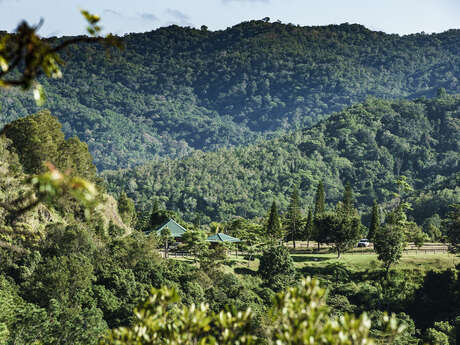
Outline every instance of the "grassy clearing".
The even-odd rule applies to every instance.
[[[322,267],[337,262],[343,262],[355,270],[358,271],[372,270],[377,268],[381,265],[377,258],[377,254],[345,254],[339,259],[336,258],[336,254],[293,254],[292,257],[297,268],[302,268],[307,266]],[[409,254],[403,256],[399,263],[394,267],[400,269],[421,269],[425,270],[436,269],[446,269],[452,267],[460,263],[460,258],[450,254]]]
[[[296,267],[300,271],[304,268],[324,268],[331,264],[339,262],[344,263],[354,271],[373,271],[379,269],[381,265],[377,258],[377,254],[345,254],[338,260],[335,253],[328,254],[291,254]],[[460,264],[460,257],[449,254],[409,254],[403,256],[399,263],[393,267],[393,269],[412,270],[443,270],[449,268],[453,268],[456,264]],[[258,270],[259,263],[258,259],[248,262],[240,257],[231,256],[227,261],[227,266],[229,270],[233,269],[236,274],[252,274]]]
[[[377,255],[372,253],[349,254],[344,254],[338,260],[335,253],[319,254],[299,254],[295,253],[291,255],[296,268],[300,271],[305,268],[316,268],[321,269],[338,262],[346,264],[351,269],[356,272],[373,271],[380,269],[381,265],[377,258]],[[443,270],[456,267],[454,266],[460,263],[460,256],[443,253],[435,254],[405,254],[400,261],[393,269],[412,270]],[[226,261],[224,266],[224,270],[238,274],[253,274],[258,270],[259,264],[259,260],[247,261],[241,256],[230,255]],[[170,257],[170,258],[194,264],[193,258],[188,257],[182,257],[178,258]]]

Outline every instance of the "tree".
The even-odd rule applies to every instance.
[[[403,237],[403,241],[406,242],[412,241],[420,248],[427,236],[423,233],[421,228],[413,221],[409,221],[406,212],[408,210],[412,210],[411,203],[405,201],[404,194],[406,194],[413,191],[413,189],[407,181],[406,176],[400,176],[396,182],[398,187],[398,192],[394,193],[396,205],[391,212],[389,212],[385,218],[385,223],[396,225],[400,228]]]
[[[264,249],[261,257],[258,272],[261,277],[265,280],[272,289],[277,290],[281,290],[286,287],[289,283],[293,281],[295,270],[294,264],[291,257],[288,249],[282,245],[270,245]]]
[[[320,181],[317,188],[315,196],[315,203],[314,214],[315,218],[322,213],[325,212],[325,195],[324,186],[322,181]]]
[[[354,205],[353,192],[350,184],[348,183],[347,183],[344,191],[342,203],[343,203],[343,208],[344,212],[349,213],[351,213],[354,209]]]
[[[99,345],[124,345],[195,344],[247,345],[256,343],[259,339],[251,327],[255,315],[250,309],[239,311],[232,309],[215,313],[210,311],[206,304],[188,306],[182,304],[180,308],[173,308],[180,302],[178,293],[174,289],[153,289],[150,296],[135,312],[133,325],[112,330],[100,341]],[[320,287],[318,281],[308,277],[297,286],[279,293],[275,297],[273,306],[269,310],[270,320],[265,331],[270,344],[288,344],[292,345],[311,344],[333,345],[376,344],[369,334],[371,322],[365,313],[358,318],[347,314],[339,319],[331,317],[331,310],[326,304],[326,291]],[[382,327],[390,343],[403,329],[394,316],[390,317],[385,315]]]
[[[90,181],[95,182],[97,178],[97,171],[95,166],[93,163],[93,158],[88,149],[88,145],[80,140],[76,137],[72,137],[65,141],[59,148],[58,167],[63,171],[68,171],[71,175],[86,179]]]
[[[61,302],[68,308],[77,308],[81,305],[87,303],[88,306],[93,299],[92,296],[92,283],[95,279],[93,266],[89,258],[79,253],[73,254],[48,257],[41,262],[31,276],[25,283],[25,291],[28,295],[30,300],[42,306],[47,306],[51,299],[55,299]]]
[[[307,219],[304,226],[304,239],[307,240],[307,247],[309,247],[309,242],[312,237],[314,229],[314,221],[313,212],[311,208],[309,208],[308,213]]]
[[[124,223],[130,226],[134,225],[136,221],[136,212],[133,200],[127,196],[127,194],[123,191],[120,195],[119,199],[118,200],[118,211]]]
[[[447,92],[445,88],[442,87],[437,89],[437,97],[440,98],[446,98],[447,94]]]
[[[64,134],[61,129],[62,125],[56,117],[52,116],[49,111],[45,110],[32,115],[20,118],[6,125],[0,133],[11,140],[11,146],[17,154],[25,172],[31,174],[39,174],[47,171],[44,162],[51,162],[58,170],[65,171],[72,176],[76,176],[87,179],[91,181],[95,181],[97,176],[96,169],[92,161],[93,159],[88,150],[88,146],[77,138],[65,139]]]
[[[317,219],[321,214],[325,212],[325,195],[324,186],[322,181],[320,181],[317,188],[315,195],[315,198],[314,219]],[[320,248],[320,243],[324,242],[323,241],[323,237],[325,237],[321,234],[319,229],[315,226],[314,225],[313,231],[313,235],[314,239],[317,243],[318,247],[318,252]]]
[[[281,224],[279,218],[276,202],[274,201],[273,200],[266,228],[267,235],[272,238],[274,239],[278,239],[282,238],[282,231]]]
[[[300,201],[299,192],[296,186],[294,186],[291,196],[286,219],[287,234],[288,238],[290,237],[293,243],[293,248],[297,247],[295,241],[298,234],[297,233],[300,227],[301,214],[300,213]]]
[[[80,11],[88,23],[87,31],[91,37],[81,36],[66,40],[59,40],[57,45],[51,46],[50,40],[40,38],[36,33],[43,21],[33,28],[24,21],[19,24],[14,34],[0,33],[0,87],[21,87],[24,91],[33,87],[33,94],[38,106],[42,104],[45,100],[43,89],[35,79],[42,74],[49,78],[59,78],[63,75],[59,66],[64,62],[58,55],[59,51],[73,44],[80,42],[102,42],[108,46],[116,46],[121,48],[120,42],[110,34],[104,38],[99,36],[102,28],[98,25],[100,17],[92,14],[85,10]],[[85,215],[89,215],[89,210],[93,208],[97,202],[96,198],[97,192],[93,184],[82,178],[87,175],[70,178],[70,173],[66,172],[62,174],[54,164],[47,162],[48,171],[31,179],[32,187],[35,196],[19,199],[17,203],[27,204],[20,207],[11,207],[5,204],[0,204],[1,207],[12,213],[14,218],[36,207],[40,202],[54,200],[63,195],[69,195],[81,202],[85,208]],[[86,155],[84,169],[94,178],[96,174],[90,155]],[[75,138],[64,143],[79,150],[82,146],[88,147]],[[51,147],[50,151],[52,155],[56,153]],[[30,150],[36,149],[32,144]]]
[[[103,318],[103,315],[100,309],[93,306],[77,308],[70,308],[65,304],[55,299],[51,299],[49,308],[41,308],[31,303],[15,306],[16,319],[11,327],[11,331],[9,340],[6,344],[46,344],[50,345],[73,344],[86,344],[90,345],[97,344],[97,340],[107,329],[107,325]]]
[[[460,253],[460,204],[456,205],[451,205],[452,209],[449,213],[447,218],[444,223],[445,225],[447,236],[450,246],[450,250],[454,253]]]
[[[336,208],[336,212],[344,217],[350,216],[351,217],[360,217],[359,214],[358,210],[355,208],[354,203],[353,192],[350,184],[347,184],[344,190],[342,201],[337,204]]]
[[[382,261],[385,271],[385,278],[388,279],[388,275],[390,266],[398,262],[402,255],[403,250],[405,247],[404,233],[399,225],[390,223],[386,223],[374,236],[374,249],[378,255],[378,260]]]
[[[57,119],[51,115],[49,111],[45,110],[29,116],[18,119],[6,125],[2,130],[0,134],[4,135],[12,141],[12,145],[20,160],[25,172],[31,174],[39,174],[45,172],[46,168],[43,163],[46,161],[50,162],[59,169],[63,169],[59,164],[60,148],[65,142],[64,134],[61,130],[61,125]]]
[[[195,259],[204,257],[207,253],[209,247],[209,243],[210,242],[206,241],[207,237],[205,232],[201,230],[196,230],[192,231],[188,231],[183,234],[181,238],[184,245],[184,248],[195,256]]]
[[[25,172],[32,175],[25,179],[22,187],[24,191],[17,199],[6,202],[0,201],[0,207],[8,211],[8,223],[13,223],[15,219],[26,212],[32,210],[41,203],[62,207],[68,206],[70,199],[77,199],[85,208],[85,215],[89,215],[98,202],[97,196],[98,192],[92,181],[96,181],[96,170],[86,144],[81,143],[78,139],[72,138],[66,141],[59,121],[47,111],[42,111],[36,114],[16,120],[4,127],[1,132],[2,142],[8,142],[10,151],[14,152]],[[7,163],[2,160],[0,164]]]
[[[383,262],[385,273],[385,277],[387,280],[390,266],[400,261],[403,251],[406,246],[408,241],[412,241],[418,246],[423,245],[424,236],[420,227],[414,222],[408,220],[406,210],[411,210],[411,203],[404,201],[404,193],[413,191],[405,176],[400,176],[396,182],[398,190],[395,194],[396,206],[386,215],[384,225],[374,236],[374,248],[378,255],[378,259]]]
[[[340,258],[342,252],[353,247],[361,235],[360,229],[361,225],[359,217],[348,215],[344,215],[338,212],[326,212],[320,215],[314,220],[315,228],[324,236],[321,240],[333,245],[337,253],[337,257]]]
[[[368,236],[369,241],[373,242],[375,236],[378,232],[380,227],[380,212],[379,207],[376,201],[377,200],[374,200],[372,210],[371,221],[369,229]]]
[[[157,199],[155,199],[154,202],[150,216],[148,224],[148,227],[152,230],[156,229],[167,221],[169,217],[168,216],[165,211],[160,209],[159,203]]]
[[[416,224],[407,220],[406,210],[410,208],[410,204],[403,201],[403,193],[412,191],[412,188],[407,181],[406,176],[400,176],[396,182],[398,190],[394,195],[397,203],[393,210],[386,215],[384,227],[374,234],[374,249],[378,255],[378,260],[382,261],[385,271],[385,279],[388,279],[389,267],[399,261],[408,239],[409,229],[415,229],[417,228]]]
[[[90,37],[80,36],[62,41],[58,44],[53,46],[50,44],[50,40],[43,39],[36,34],[43,23],[42,21],[34,27],[24,21],[19,24],[14,34],[3,34],[0,39],[0,87],[20,87],[25,91],[33,86],[34,96],[38,104],[42,104],[44,100],[44,93],[40,84],[36,81],[37,77],[43,74],[50,78],[62,78],[62,73],[60,67],[64,62],[57,53],[70,45],[82,42],[97,42],[106,44],[108,46],[116,45],[120,48],[120,43],[110,34],[104,38],[99,36],[101,31],[101,26],[99,26],[100,17],[85,10],[80,11],[88,23],[87,31]]]
[[[440,322],[435,322],[434,327],[427,329],[425,339],[427,341],[431,344],[442,345],[448,345],[455,344],[455,336],[454,332],[456,328],[445,321]]]
[[[168,258],[169,242],[174,239],[172,236],[170,229],[167,226],[163,228],[160,233],[160,239],[161,241],[164,245],[165,254],[165,258]]]

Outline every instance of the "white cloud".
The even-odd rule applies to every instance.
[[[190,17],[184,13],[176,9],[171,9],[169,7],[166,11],[167,15],[175,19],[173,20],[168,22],[167,24],[178,24],[184,26],[193,26],[193,24],[189,22],[190,18]]]
[[[143,13],[140,15],[143,20],[148,21],[154,22],[158,21],[157,15],[156,17],[154,14],[150,13]]]
[[[104,9],[104,14],[107,14],[121,17],[123,15],[119,12],[111,9]]]

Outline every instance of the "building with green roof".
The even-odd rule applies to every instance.
[[[156,232],[158,236],[161,236],[161,231],[166,228],[168,228],[170,232],[172,237],[176,238],[180,238],[187,230],[179,224],[172,219],[170,219],[154,231]],[[150,233],[153,231],[150,231],[146,233]]]
[[[207,239],[208,242],[214,243],[231,242],[236,243],[241,242],[241,240],[237,238],[227,235],[223,233],[217,233],[217,234],[209,236]]]

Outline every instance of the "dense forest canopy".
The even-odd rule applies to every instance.
[[[36,104],[10,88],[1,94],[3,128],[0,133],[0,306],[0,344],[162,344],[166,343],[269,344],[457,344],[460,334],[460,249],[460,195],[459,182],[460,96],[458,88],[458,30],[435,35],[398,36],[372,32],[358,25],[305,28],[268,22],[268,18],[216,32],[174,26],[123,38],[130,50],[105,56],[99,47],[82,43],[66,50],[68,78],[58,82],[41,81],[49,91],[48,106],[59,118],[46,109],[27,116]],[[451,253],[409,254],[408,241],[419,247],[427,240],[446,242]],[[172,217],[186,227],[178,244],[169,228],[151,232]],[[236,243],[215,243],[209,240],[222,232],[238,238]],[[82,10],[90,25],[88,32],[97,34],[99,17]],[[35,82],[36,70],[25,67],[24,84]],[[353,249],[366,232],[373,247]],[[122,170],[107,170],[99,177],[90,150],[100,169],[126,167]],[[429,242],[434,251],[446,251],[447,245]],[[369,233],[365,214],[373,204]],[[12,57],[12,78],[21,76]],[[44,60],[45,68],[60,71]],[[61,38],[50,41],[66,44]],[[334,260],[327,251],[337,253]]]
[[[249,21],[221,31],[202,30],[172,26],[141,34],[131,34],[120,38],[127,48],[104,54],[104,48],[97,44],[83,43],[68,47],[62,55],[66,62],[61,80],[41,80],[48,97],[46,106],[63,123],[63,130],[67,137],[77,136],[88,145],[99,170],[134,166],[162,156],[181,157],[196,149],[207,151],[222,147],[253,143],[261,136],[271,135],[275,132],[309,127],[325,116],[371,95],[380,98],[416,98],[422,96],[433,96],[438,88],[443,87],[450,93],[460,93],[460,30],[452,30],[438,34],[393,35],[371,31],[360,25],[350,24],[308,27],[262,21]],[[15,90],[0,90],[1,125],[39,110],[32,98]]]
[[[132,201],[122,192],[117,202],[98,185],[100,202],[88,219],[77,201],[64,195],[52,202],[42,202],[31,209],[16,215],[12,208],[30,188],[30,172],[40,172],[40,161],[51,161],[62,169],[73,168],[68,162],[84,162],[74,173],[88,173],[91,179],[95,170],[87,158],[89,154],[87,147],[74,139],[64,140],[60,123],[46,111],[10,123],[0,137],[0,303],[5,307],[0,310],[0,341],[4,344],[130,344],[129,339],[140,339],[138,343],[152,343],[145,337],[156,336],[161,344],[166,339],[200,339],[218,337],[220,344],[234,344],[224,336],[256,338],[258,344],[293,337],[300,343],[328,336],[326,344],[348,344],[347,339],[375,339],[377,344],[416,344],[421,340],[435,344],[455,344],[458,327],[460,281],[454,258],[449,257],[442,271],[433,271],[433,266],[399,267],[389,271],[384,281],[375,260],[369,263],[372,269],[354,268],[343,262],[331,262],[327,255],[321,253],[322,266],[305,264],[298,255],[291,255],[288,248],[272,241],[281,234],[266,233],[264,221],[255,222],[238,217],[227,223],[205,226],[186,224],[188,233],[205,236],[186,243],[194,255],[193,260],[161,259],[157,252],[163,238],[143,233],[130,226],[136,216]],[[460,96],[443,96],[436,99],[416,101],[383,101],[372,99],[338,114],[310,129],[244,149],[224,150],[218,165],[214,160],[221,151],[195,154],[195,167],[190,166],[190,161],[175,160],[160,169],[158,163],[154,171],[184,171],[196,172],[211,166],[215,186],[232,184],[234,175],[218,175],[225,166],[224,172],[247,173],[249,178],[240,180],[252,194],[261,176],[255,174],[258,168],[264,174],[273,175],[283,188],[289,175],[301,182],[306,173],[295,169],[320,161],[326,147],[318,144],[314,150],[322,152],[313,155],[305,144],[312,140],[332,140],[323,134],[350,127],[350,141],[364,120],[371,124],[389,122],[398,123],[390,133],[394,133],[412,118],[429,127],[433,119],[442,118],[446,121],[439,129],[444,132],[458,121]],[[260,248],[258,270],[249,260],[227,258],[225,246],[209,246],[204,229],[217,231],[220,224],[228,231],[242,235],[244,250],[249,251],[250,240],[268,240],[265,246]],[[436,158],[454,141],[441,142],[441,135],[435,131],[426,131],[432,138],[440,141],[428,152]],[[456,178],[437,178],[431,193],[457,188]],[[349,186],[343,196],[342,212],[358,215],[353,206],[354,194]],[[345,144],[331,143],[330,156],[350,148]],[[418,145],[416,126],[414,136],[405,135],[411,147]],[[264,167],[279,161],[274,158],[287,162],[267,172]],[[131,180],[119,180],[121,186],[134,186],[133,177],[125,176]],[[451,222],[452,229],[458,229],[458,212]],[[386,127],[370,126],[370,131],[387,131]],[[325,154],[322,167],[327,168],[330,157]],[[331,182],[325,178],[326,193],[331,190]],[[244,162],[237,159],[253,157],[242,170]],[[375,147],[377,158],[386,146]],[[391,323],[385,315],[386,310],[394,314]],[[431,111],[417,113],[412,110],[424,108]],[[300,183],[300,190],[305,198],[305,185]],[[252,198],[245,200],[250,211]],[[300,279],[312,275],[318,280]],[[198,309],[192,304],[207,303]],[[294,192],[290,196],[291,201],[298,198]],[[306,318],[305,327],[298,324]],[[231,197],[224,189],[222,196]],[[189,181],[196,177],[186,175]],[[415,182],[414,175],[407,180]],[[257,196],[268,192],[263,190]]]
[[[327,201],[332,207],[341,198],[344,185],[349,182],[353,187],[359,208],[363,211],[369,211],[374,199],[381,203],[390,201],[397,190],[395,182],[399,176],[404,175],[415,190],[413,197],[414,209],[412,213],[420,225],[427,218],[435,214],[446,215],[449,205],[460,200],[460,191],[458,186],[460,157],[460,95],[447,95],[441,90],[439,96],[431,99],[403,100],[381,100],[371,97],[363,103],[351,106],[306,130],[292,132],[281,137],[245,147],[225,149],[209,152],[196,151],[184,159],[168,160],[158,160],[136,168],[104,173],[110,190],[117,193],[123,190],[136,201],[140,209],[150,210],[154,199],[160,200],[167,209],[180,211],[186,216],[199,212],[214,220],[224,219],[235,215],[250,217],[265,215],[273,200],[279,201],[282,211],[287,209],[290,193],[294,185],[299,187],[303,209],[313,205],[313,196],[319,181],[324,180]]]
[[[348,266],[345,262],[329,262],[327,255],[321,254],[326,263],[321,266],[305,265],[284,246],[273,245],[273,234],[266,234],[264,222],[256,223],[240,218],[225,224],[226,231],[246,233],[246,239],[272,239],[260,250],[258,270],[254,270],[254,264],[228,259],[225,246],[211,246],[203,240],[189,243],[195,256],[192,260],[161,259],[157,252],[162,239],[130,227],[135,216],[132,200],[122,193],[117,202],[103,192],[103,186],[98,185],[100,204],[86,218],[78,201],[64,195],[52,202],[43,202],[24,212],[14,215],[11,208],[30,187],[30,172],[40,172],[40,161],[51,161],[62,169],[73,168],[68,162],[84,162],[74,173],[90,173],[86,178],[92,178],[95,170],[87,158],[89,154],[87,147],[74,139],[64,140],[60,123],[46,111],[10,123],[0,136],[0,304],[5,307],[0,310],[0,341],[4,344],[130,344],[134,338],[141,343],[152,343],[147,337],[156,337],[161,344],[166,339],[219,339],[219,344],[234,344],[233,339],[255,338],[258,343],[269,343],[274,339],[297,339],[296,343],[304,343],[314,337],[328,344],[349,344],[348,339],[375,339],[376,344],[416,344],[420,339],[429,343],[455,344],[458,327],[460,278],[450,257],[443,271],[431,271],[432,267],[399,268],[390,271],[385,281],[378,266],[366,271]],[[401,109],[436,108],[440,117],[449,112],[448,123],[458,121],[459,96],[444,96],[440,98],[412,102],[381,101],[374,99],[350,108],[307,131],[260,144],[246,149],[224,150],[223,159],[240,154],[231,160],[237,173],[241,173],[241,163],[236,160],[245,154],[254,158],[246,167],[249,177],[254,177],[254,164],[261,169],[277,155],[281,158],[286,148],[299,148],[292,154],[300,159],[309,155],[308,149],[299,145],[324,135],[327,129],[333,132],[345,125],[333,119],[355,117],[353,128],[358,128],[365,109],[374,111],[367,114],[371,123],[417,118],[427,125],[435,118],[433,113],[402,113]],[[343,211],[354,213],[352,189],[348,187],[343,199]],[[196,155],[197,167],[206,162],[206,157],[216,157],[218,152]],[[205,235],[202,227],[188,223],[187,233]],[[454,179],[439,180],[435,188],[452,187]],[[214,165],[214,180],[222,183],[219,172],[225,161],[220,161],[220,165]],[[171,168],[185,170],[185,162],[171,161]],[[286,172],[297,167],[289,163],[279,167]],[[269,161],[256,161],[265,153],[271,153]],[[428,132],[435,140],[441,139],[439,134]],[[390,321],[386,316],[385,311],[395,313]],[[316,280],[300,277],[314,275]],[[332,186],[326,181],[326,192]],[[293,177],[302,176],[292,170]],[[406,137],[411,144],[415,137]],[[301,167],[309,161],[299,161]],[[193,305],[207,303],[198,308]]]

